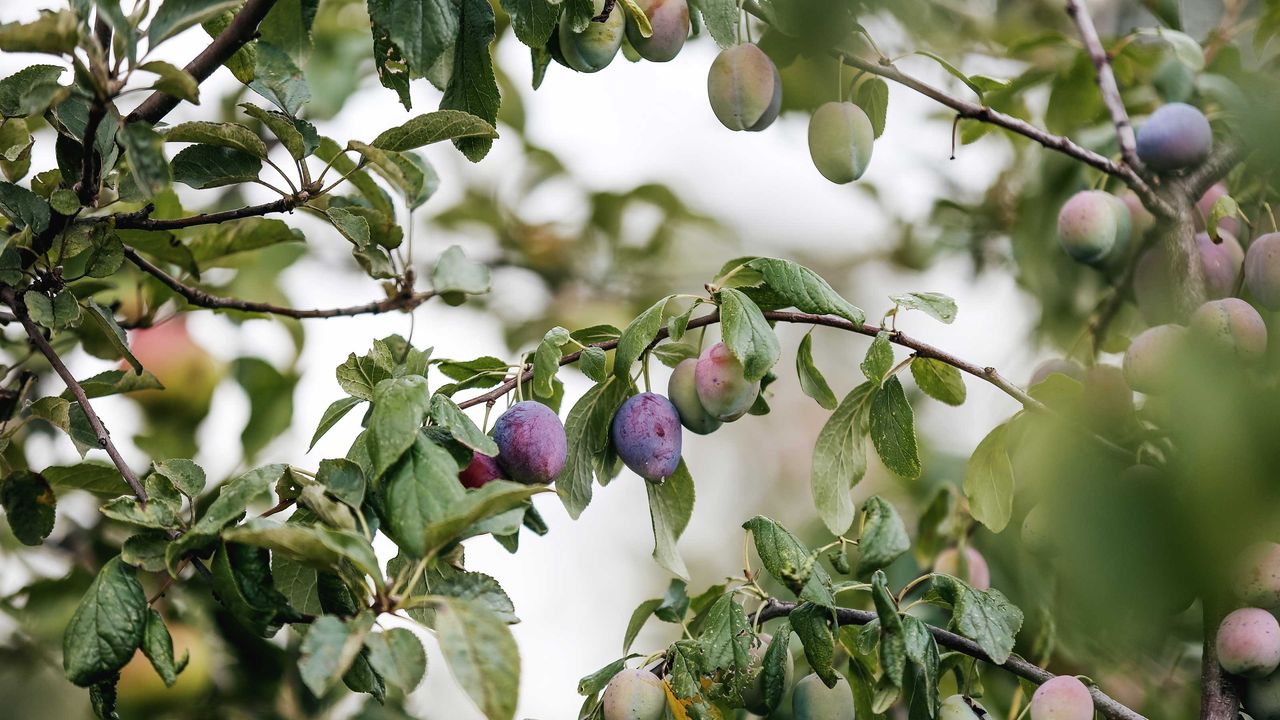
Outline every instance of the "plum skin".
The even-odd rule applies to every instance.
[[[1028,385],[1033,386],[1045,381],[1053,374],[1060,374],[1082,382],[1086,370],[1078,363],[1071,360],[1059,358],[1051,358],[1037,365],[1030,378]]]
[[[726,128],[736,131],[763,131],[777,119],[781,106],[781,78],[775,64],[757,45],[747,43],[725,49],[714,59],[708,75],[708,94],[714,114]]]
[[[499,448],[498,464],[510,479],[527,484],[549,484],[562,471],[567,459],[567,439],[559,417],[549,407],[535,401],[527,400],[515,404],[498,419],[493,428],[493,438]]]
[[[722,422],[708,413],[699,400],[696,387],[696,374],[697,359],[689,358],[682,361],[674,368],[668,383],[668,397],[676,408],[682,425],[694,433],[703,435],[710,434],[721,426]]]
[[[1162,172],[1174,171],[1197,165],[1206,159],[1213,146],[1212,128],[1202,112],[1193,106],[1183,103],[1170,103],[1158,108],[1136,131],[1136,148],[1139,159],[1154,170]]]
[[[1040,686],[1033,695],[1030,704],[1030,715],[1033,720],[1091,720],[1094,716],[1094,705],[1088,689],[1083,682],[1073,676],[1062,675],[1050,679]]]
[[[816,167],[825,178],[834,183],[847,184],[860,178],[866,170],[871,160],[874,138],[874,131],[870,120],[864,111],[855,104],[847,102],[828,102],[819,107],[811,117],[808,129],[808,142],[811,156]]]
[[[598,72],[610,64],[620,48],[626,29],[627,22],[624,9],[617,3],[604,23],[590,22],[582,32],[573,32],[567,12],[562,18],[558,29],[560,48],[565,61],[572,69],[586,73]],[[593,16],[597,16],[604,10],[605,0],[594,0]]]
[[[793,720],[855,720],[855,707],[851,688],[844,675],[837,675],[836,687],[828,688],[816,674],[810,674],[796,682],[792,697]]]
[[[1272,542],[1261,542],[1251,546],[1243,552],[1235,579],[1236,596],[1248,605],[1267,608],[1280,608],[1280,544]]]
[[[635,22],[627,21],[626,36],[631,45],[643,59],[653,62],[667,62],[675,58],[683,47],[690,31],[689,9],[686,0],[636,0],[636,3],[649,19],[653,32],[649,38],[645,38],[641,35],[639,27]]]
[[[652,392],[644,392],[628,398],[617,411],[611,423],[611,438],[616,451],[627,467],[648,481],[659,481],[673,474],[679,465],[682,446],[681,426],[677,409],[667,398]]]
[[[967,574],[960,566],[960,556],[957,548],[948,548],[940,552],[934,563],[934,571],[964,580],[976,589],[984,591],[990,589],[990,571],[984,557],[974,548],[967,545],[964,549],[964,554],[967,565]]]
[[[1258,312],[1246,302],[1237,298],[1226,298],[1205,303],[1192,314],[1189,327],[1196,338],[1206,343],[1212,350],[1233,356],[1247,362],[1257,361],[1266,353],[1268,341],[1266,324]]]
[[[941,703],[938,715],[938,720],[981,720],[989,715],[984,707],[975,701],[960,694],[955,694],[944,699]]]
[[[1167,324],[1148,328],[1133,339],[1123,358],[1123,370],[1126,381],[1133,390],[1147,394],[1156,394],[1167,391],[1175,382],[1178,360],[1185,355],[1188,330],[1180,325]]]
[[[1059,240],[1063,248],[1072,258],[1085,263],[1096,263],[1102,261],[1116,248],[1128,241],[1126,237],[1122,242],[1121,231],[1129,226],[1127,212],[1122,226],[1119,209],[1124,205],[1104,191],[1086,190],[1075,194],[1063,205],[1059,213],[1057,225]]]
[[[666,694],[661,680],[651,673],[641,669],[624,669],[615,675],[608,683],[602,697],[605,720],[662,720],[667,705]]]
[[[475,489],[482,487],[492,480],[503,478],[502,470],[495,458],[476,452],[468,466],[459,472],[459,480],[464,487]]]
[[[1262,678],[1274,671],[1280,664],[1280,622],[1266,610],[1258,608],[1241,608],[1227,615],[1219,626],[1216,638],[1216,646],[1219,662],[1223,669],[1231,674],[1254,678]]]
[[[748,381],[745,377],[745,371],[741,363],[731,352],[724,343],[720,342],[703,351],[695,367],[695,385],[698,398],[705,410],[716,419],[726,422],[736,420],[746,413],[754,403],[760,392],[760,381]]]
[[[1252,296],[1263,307],[1270,311],[1280,310],[1280,232],[1272,232],[1258,237],[1250,244],[1245,257],[1245,284]]]

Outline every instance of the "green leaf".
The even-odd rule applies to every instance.
[[[317,525],[309,526],[290,523],[281,523],[265,518],[257,518],[242,525],[225,530],[222,535],[227,541],[266,548],[275,552],[280,552],[319,569],[336,570],[341,560],[349,561],[362,572],[374,578],[376,585],[383,585],[380,566],[368,540],[354,532],[332,529]]]
[[[438,393],[431,397],[429,415],[435,424],[448,430],[455,440],[478,453],[492,457],[498,455],[498,447],[492,438],[482,432],[478,426],[450,399]]]
[[[235,254],[256,250],[282,243],[305,241],[301,231],[290,227],[281,220],[261,218],[246,218],[239,220],[218,224],[193,237],[188,244],[193,257],[203,267],[219,264],[222,259]]]
[[[772,640],[764,654],[758,682],[762,692],[762,707],[770,714],[779,706],[787,689],[787,685],[792,667],[792,662],[789,649],[792,627],[789,620],[785,620],[775,628]]]
[[[633,612],[626,629],[623,642],[623,654],[628,653],[635,638],[643,627],[645,623],[662,603],[662,599],[656,598],[641,603]],[[620,670],[622,666],[619,660],[618,665]]]
[[[667,662],[671,678],[670,685],[674,694],[679,698],[686,699],[691,698],[700,693],[702,689],[700,679],[702,675],[701,668],[702,663],[700,649],[696,640],[680,640],[670,646],[667,656]]]
[[[145,528],[176,531],[183,527],[183,520],[180,514],[180,507],[176,502],[160,498],[151,498],[147,504],[143,505],[134,497],[120,497],[106,503],[100,507],[100,512],[107,517],[117,521]]]
[[[130,366],[135,373],[144,373],[143,368],[128,346],[127,335],[117,322],[112,311],[104,307],[93,300],[88,300],[86,307],[86,315],[101,332],[111,345]],[[158,378],[155,383],[159,385]]]
[[[181,142],[212,146],[235,150],[259,159],[265,159],[268,151],[263,140],[249,128],[235,123],[226,123],[194,121],[179,124],[163,130],[162,135],[166,142]]]
[[[902,617],[905,649],[908,660],[916,667],[916,681],[918,690],[912,697],[912,708],[918,703],[924,703],[926,715],[931,718],[937,712],[938,700],[937,684],[939,676],[940,655],[935,641],[927,625],[921,619],[906,614]]]
[[[738,43],[737,32],[740,12],[735,0],[696,0],[696,5],[711,36],[721,48],[729,48]]]
[[[449,510],[460,502],[465,492],[457,479],[459,464],[447,450],[431,442],[415,430],[416,439],[409,450],[387,472],[381,484],[379,510],[383,523],[383,530],[405,552],[416,558],[425,557],[428,551],[427,527],[447,516]]]
[[[0,51],[15,53],[22,52],[34,52],[58,55],[69,55],[76,48],[79,36],[79,24],[74,13],[67,10],[56,12],[41,10],[37,19],[29,23],[15,22],[0,24]]]
[[[919,310],[948,325],[953,322],[957,313],[957,306],[955,300],[941,293],[925,292],[912,292],[889,297],[891,301],[902,308]]]
[[[165,570],[164,555],[169,540],[167,532],[153,530],[144,530],[128,538],[122,545],[121,556],[122,560],[132,566],[151,572],[161,572]]]
[[[184,149],[175,156],[171,164],[174,181],[196,189],[207,189],[257,180],[263,164],[256,157],[234,149],[209,145],[194,145]]]
[[[318,573],[312,568],[281,555],[271,557],[273,587],[283,595],[290,606],[300,612],[313,615],[319,615],[324,611],[319,602]]]
[[[752,660],[750,646],[752,639],[751,627],[741,605],[734,601],[734,593],[724,593],[708,610],[698,641],[705,663],[705,670],[726,670],[743,676],[747,676]]]
[[[873,385],[878,386],[882,384],[886,376],[893,367],[894,359],[892,345],[887,331],[880,331],[876,336],[871,344],[865,357],[860,367],[864,375]]]
[[[293,119],[281,113],[264,109],[250,103],[242,103],[238,106],[243,109],[247,115],[263,123],[277,138],[295,160],[301,160],[314,150],[314,146],[309,145]]]
[[[511,18],[511,22],[516,36],[522,43],[531,48],[539,48],[545,46],[556,26],[561,10],[560,4],[551,2],[551,0],[501,0],[501,5]]]
[[[46,468],[41,474],[52,487],[64,490],[83,490],[101,496],[115,497],[132,491],[124,481],[118,469],[113,465],[95,462],[86,462],[70,466],[53,466]]]
[[[853,487],[864,477],[868,465],[865,446],[867,417],[870,399],[874,390],[870,383],[863,383],[850,392],[827,421],[815,442],[811,467],[811,488],[816,508],[826,527],[835,535],[846,531],[853,521],[855,511],[851,493]]]
[[[287,53],[275,46],[265,42],[259,41],[254,44],[256,52],[256,61],[253,80],[248,84],[250,88],[291,117],[297,116],[298,110],[310,99],[310,92],[304,75]]]
[[[310,625],[301,644],[298,668],[303,683],[318,697],[323,697],[336,683],[352,664],[363,647],[364,641],[373,623],[373,616],[369,613],[363,613],[347,623],[333,615],[323,615]]]
[[[217,540],[223,528],[235,521],[245,513],[249,505],[270,496],[271,489],[289,468],[281,463],[257,468],[237,477],[222,486],[217,497],[208,506],[198,521],[179,538],[170,545],[166,552],[166,564],[171,574],[175,575],[178,562],[186,553],[207,547]]]
[[[364,401],[357,397],[346,397],[333,402],[325,410],[309,444],[308,451],[314,448],[318,441],[352,409]]]
[[[959,79],[975,93],[981,99],[983,96],[983,88],[972,80],[949,61],[937,54],[926,50],[919,50],[914,53],[934,60],[950,74]]]
[[[837,400],[822,374],[815,364],[812,353],[812,334],[808,333],[804,336],[797,351],[796,366],[801,388],[804,393],[815,400],[823,409],[834,410],[837,406]]]
[[[823,278],[813,271],[792,261],[774,258],[754,258],[747,262],[748,266],[761,274],[765,283],[782,299],[802,312],[835,315],[860,325],[865,321],[865,313],[839,295]]]
[[[454,245],[449,247],[438,260],[432,272],[432,287],[439,294],[483,294],[489,292],[491,286],[490,273],[488,267],[467,259],[459,246]]]
[[[27,189],[9,182],[0,182],[0,212],[19,228],[29,228],[34,233],[41,233],[47,228],[51,217],[51,209],[47,201]]]
[[[805,602],[796,607],[789,616],[789,621],[802,643],[806,657],[813,671],[830,687],[837,682],[838,674],[832,667],[835,645],[835,637],[832,627],[832,609],[810,602]]]
[[[776,336],[757,305],[742,292],[732,288],[723,288],[720,292],[721,319],[723,340],[734,356],[742,362],[747,380],[752,381],[762,378],[776,363],[780,356],[780,347]]]
[[[240,357],[233,361],[229,373],[244,391],[249,400],[250,410],[248,419],[240,435],[241,442],[246,460],[252,462],[263,448],[289,428],[293,417],[293,394],[300,377],[293,372],[283,373],[263,359],[254,357]]]
[[[506,624],[491,612],[474,603],[458,599],[440,598],[437,605],[436,628],[439,644],[454,677],[489,720],[512,720],[515,715],[521,664],[516,644]]]
[[[953,608],[950,626],[954,631],[974,641],[998,664],[1006,662],[1011,654],[1023,619],[1023,613],[996,589],[980,591],[955,578],[944,575],[935,575],[933,579],[933,591]]]
[[[462,499],[449,507],[444,517],[431,522],[426,529],[426,549],[428,553],[436,552],[448,544],[477,533],[468,529],[489,518],[496,516],[524,505],[532,495],[552,491],[544,486],[530,486],[502,480],[493,480],[477,490],[467,492]]]
[[[203,22],[223,12],[234,9],[240,4],[237,0],[165,0],[159,7],[148,28],[148,40],[150,47],[154,47],[190,27]]]
[[[0,116],[7,118],[21,118],[41,112],[47,108],[67,92],[68,88],[60,85],[57,81],[66,68],[60,66],[38,64],[28,66],[0,81]],[[0,36],[5,32],[0,28]]]
[[[614,374],[622,379],[630,376],[631,367],[653,341],[661,328],[664,311],[671,295],[659,300],[630,322],[622,332],[615,352],[614,367]]]
[[[153,462],[152,467],[156,473],[169,479],[178,490],[186,496],[194,498],[202,492],[206,483],[206,476],[204,470],[192,460],[175,458],[162,461]]]
[[[199,92],[198,83],[192,75],[184,70],[170,63],[161,61],[149,61],[138,66],[138,69],[156,74],[159,79],[152,85],[153,89],[194,104],[199,104]]]
[[[675,472],[660,484],[646,483],[655,543],[653,557],[660,566],[677,576],[688,579],[688,571],[676,547],[678,539],[687,526],[692,514],[695,497],[694,483],[685,463],[682,459]]]
[[[380,381],[374,390],[366,440],[372,466],[371,476],[380,476],[389,468],[414,444],[429,409],[430,395],[426,379],[420,376],[407,376]]]
[[[519,618],[515,615],[513,603],[496,579],[483,573],[440,569],[428,575],[429,591],[432,595],[463,599],[488,610],[505,623],[514,624],[519,622]],[[430,614],[434,618],[434,610]]]
[[[753,534],[756,550],[767,572],[802,599],[827,607],[835,606],[829,573],[817,562],[817,557],[788,530],[769,518],[757,515],[742,526]]]
[[[612,662],[598,670],[580,679],[577,688],[578,694],[586,696],[595,696],[606,687],[610,680],[625,668],[626,661],[636,655],[632,654]]]
[[[559,365],[562,354],[559,346],[544,339],[538,346],[534,354],[533,363],[534,367],[533,388],[534,395],[545,396],[550,395],[553,391],[553,382],[559,369]]]
[[[148,607],[145,593],[132,568],[115,556],[104,565],[82,598],[64,633],[63,646],[63,665],[66,676],[73,683],[85,687],[114,676],[132,657],[144,639]]]
[[[399,126],[385,131],[376,137],[370,145],[385,150],[400,152],[447,140],[458,138],[498,138],[497,132],[491,124],[468,113],[456,110],[440,110],[418,116]]]
[[[124,124],[116,137],[124,148],[129,165],[131,179],[135,188],[142,198],[149,198],[168,188],[171,182],[170,168],[163,152],[164,139],[149,124],[140,121]]]
[[[589,346],[582,351],[577,365],[584,375],[595,382],[603,382],[607,376],[607,357],[605,351],[598,347]]]
[[[452,74],[445,89],[440,108],[462,110],[483,120],[492,125],[496,123],[500,100],[499,90],[493,68],[490,48],[495,36],[495,21],[492,7],[487,0],[460,0],[459,27],[454,50]],[[478,162],[489,153],[493,140],[486,137],[455,138],[454,144],[471,161]]]
[[[1007,447],[1009,427],[1006,423],[995,427],[978,445],[966,466],[962,487],[969,502],[971,515],[993,532],[998,534],[1006,527],[1012,515],[1014,487],[1013,470]]]
[[[374,396],[374,388],[381,382],[391,377],[394,363],[388,348],[383,344],[375,343],[370,353],[364,356],[357,357],[353,352],[345,362],[336,369],[337,382],[344,391],[361,400],[372,400]]]
[[[131,371],[119,370],[109,370],[81,381],[81,385],[89,399],[139,391],[160,389],[164,387],[154,375],[148,371],[137,374]],[[61,396],[69,400],[73,399],[71,392],[67,389]]]
[[[0,505],[4,510],[10,527],[15,537],[25,545],[34,546],[40,545],[53,529],[55,519],[57,499],[50,484],[42,475],[25,470],[16,470],[0,481]]]
[[[78,403],[74,404],[62,397],[46,397],[38,400],[27,407],[26,411],[29,415],[43,419],[66,433],[73,442],[83,458],[88,449],[99,446],[96,434],[88,422],[83,410]]]
[[[869,417],[869,426],[871,439],[886,467],[893,472],[907,479],[918,478],[921,472],[921,466],[915,435],[913,412],[900,382],[896,377],[890,377],[872,396]]]
[[[885,128],[889,95],[888,83],[883,79],[864,75],[864,79],[857,83],[854,91],[853,100],[867,115],[871,122],[875,139],[881,137]]]
[[[962,375],[958,369],[939,360],[917,356],[911,361],[911,372],[919,388],[928,395],[939,401],[952,406],[962,405],[966,399],[967,391]]]
[[[282,49],[298,63],[303,63],[308,57],[312,48],[312,29],[321,0],[280,0],[271,9],[258,28],[262,40]]]
[[[80,317],[80,308],[73,293],[68,290],[64,290],[52,298],[42,293],[33,291],[27,292],[22,295],[31,319],[41,326],[54,330],[63,329],[77,325]]]
[[[1162,41],[1167,44],[1177,60],[1193,72],[1199,72],[1205,68],[1204,52],[1199,43],[1192,37],[1182,32],[1166,28],[1142,28],[1135,31],[1135,35],[1141,38],[1150,38]]]
[[[892,505],[878,496],[873,496],[866,501],[863,508],[865,520],[858,546],[859,552],[858,574],[886,567],[911,548],[911,542],[904,522]]]
[[[170,634],[161,615],[156,610],[148,608],[147,612],[143,639],[141,648],[166,687],[172,687],[177,680],[178,668],[186,663],[175,663],[173,646]]]
[[[887,586],[887,581],[883,571],[876,571],[872,580],[872,597],[879,622],[880,642],[880,662],[885,677],[889,679],[895,687],[901,687],[906,663],[906,639],[902,619],[897,604]]]
[[[407,695],[418,686],[425,674],[427,667],[427,657],[420,641],[412,631],[402,628],[392,628],[383,632],[371,634],[365,639],[369,662],[373,670]]]
[[[276,589],[272,575],[270,552],[264,548],[235,543],[223,543],[211,560],[213,594],[236,620],[256,636],[267,637],[274,635],[284,621],[295,618],[283,594]]]
[[[568,457],[565,467],[555,482],[556,491],[570,516],[576,520],[591,501],[593,479],[609,443],[609,425],[614,414],[629,394],[628,382],[614,376],[590,388],[569,411],[565,424],[568,447]]]
[[[423,2],[405,3],[392,0],[369,0],[367,4],[376,48],[380,43],[392,46],[398,59],[407,65],[413,77],[422,77],[454,45],[459,33],[459,5],[449,0],[427,0]],[[382,57],[376,57],[380,78],[384,72]],[[387,80],[383,77],[383,85],[389,87]]]

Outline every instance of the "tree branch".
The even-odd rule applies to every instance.
[[[295,195],[286,196],[271,202],[224,211],[211,213],[204,213],[176,219],[150,219],[150,215],[155,206],[149,205],[135,212],[119,214],[103,217],[113,221],[116,229],[132,230],[168,231],[202,225],[222,223],[234,220],[280,212],[289,212],[310,198],[309,194],[303,191]]]
[[[941,646],[991,664],[1038,685],[1052,679],[1055,675],[1033,664],[1017,655],[1011,655],[1005,663],[997,663],[977,644],[962,636],[930,624],[929,629],[936,642]],[[1111,720],[1147,720],[1143,716],[1112,698],[1095,685],[1090,685],[1089,690],[1097,710]],[[835,608],[836,618],[840,625],[866,625],[878,619],[876,612],[844,608]],[[789,615],[796,607],[795,603],[777,600],[770,598],[756,616],[756,621],[761,622]]]
[[[123,458],[111,439],[110,434],[89,402],[84,390],[45,337],[43,329],[31,320],[23,300],[11,287],[0,287],[0,300],[9,306],[26,331],[31,341],[45,357],[78,402],[96,436],[98,443],[107,453],[140,502],[146,504],[147,494],[141,482]]]
[[[185,71],[191,74],[198,84],[206,79],[239,49],[257,36],[257,28],[275,4],[277,0],[247,0],[229,24],[209,45],[184,67]],[[157,90],[135,109],[127,118],[126,122],[143,121],[155,125],[179,104],[180,99]]]
[[[1181,181],[1181,186],[1187,197],[1193,202],[1198,201],[1212,185],[1223,178],[1233,167],[1244,159],[1246,152],[1243,143],[1236,138],[1228,138],[1220,143],[1205,161],[1185,176]]]
[[[1207,599],[1204,603],[1203,618],[1203,631],[1204,635],[1201,676],[1201,720],[1234,720],[1239,716],[1240,706],[1235,688],[1223,670],[1218,659],[1216,645],[1216,629],[1224,614],[1212,607],[1217,604]]]
[[[1114,125],[1122,157],[1127,165],[1140,172],[1143,166],[1137,155],[1135,132],[1128,115],[1107,53],[1100,39],[1086,4],[1080,0],[1067,0],[1066,11],[1076,24],[1085,48],[1096,70],[1100,93]]]

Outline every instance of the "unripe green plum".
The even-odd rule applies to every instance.
[[[735,131],[762,131],[774,122],[780,112],[782,87],[780,74],[772,60],[756,45],[748,43],[724,49],[712,64],[708,77],[708,93],[713,112],[724,126]]]
[[[615,450],[626,466],[646,480],[654,482],[663,480],[675,472],[680,462],[682,446],[681,427],[677,410],[667,398],[652,392],[644,392],[628,398],[617,411],[611,423],[611,439]]]
[[[1122,218],[1115,199],[1105,191],[1089,190],[1076,193],[1061,208],[1057,224],[1059,240],[1063,248],[1072,258],[1085,263],[1099,263],[1121,243],[1121,234],[1127,223],[1121,224]]]
[[[1167,324],[1148,328],[1133,339],[1123,358],[1123,372],[1128,385],[1134,390],[1148,394],[1158,394],[1166,391],[1175,383],[1178,366],[1186,351],[1187,329],[1179,325]]]
[[[1270,612],[1259,608],[1241,608],[1227,615],[1219,626],[1216,638],[1216,646],[1219,663],[1229,673],[1246,677],[1261,678],[1271,674],[1280,664],[1280,624]]]
[[[649,19],[653,33],[648,39],[641,35],[639,26],[634,21],[627,21],[626,35],[631,45],[641,57],[652,62],[667,62],[676,57],[681,50],[690,32],[689,9],[686,0],[636,0],[636,3]]]
[[[754,403],[760,391],[759,381],[747,381],[742,364],[731,352],[724,343],[720,342],[704,350],[697,362],[695,369],[695,382],[697,395],[704,409],[714,417],[725,422],[736,420],[746,413]]]
[[[624,669],[611,679],[604,690],[602,701],[605,720],[663,720],[667,703],[662,681],[655,675],[642,669]]]
[[[1212,129],[1204,114],[1196,108],[1184,103],[1169,103],[1159,108],[1138,127],[1136,134],[1136,149],[1140,160],[1154,170],[1164,172],[1179,170],[1200,164],[1210,153],[1213,143]]]
[[[584,73],[594,73],[608,66],[617,54],[626,30],[626,14],[620,3],[615,5],[605,21],[601,23],[591,22],[583,32],[573,32],[569,13],[565,13],[560,21],[558,32],[561,53],[569,67]],[[594,0],[594,17],[604,11],[605,0]]]
[[[1050,375],[1059,374],[1069,377],[1078,381],[1083,381],[1085,370],[1079,363],[1071,360],[1059,358],[1051,358],[1041,363],[1034,369],[1029,382],[1029,386],[1034,386],[1046,380]]]
[[[692,432],[702,435],[711,434],[723,424],[706,411],[698,397],[695,374],[698,361],[692,357],[680,362],[674,369],[670,377],[668,387],[668,396],[679,413],[681,424]]]
[[[561,472],[567,459],[567,440],[563,426],[555,412],[545,405],[534,401],[522,401],[512,406],[496,422],[493,429],[493,438],[499,449],[498,464],[510,479],[527,484],[548,484]]]
[[[1280,310],[1280,232],[1272,232],[1258,237],[1249,246],[1245,260],[1245,284],[1252,296],[1262,307],[1272,311]]]
[[[767,715],[770,710],[765,704],[762,667],[764,657],[773,639],[772,635],[760,632],[757,636],[759,642],[750,648],[753,671],[758,673],[753,681],[742,691],[742,697],[746,710],[758,715]],[[791,684],[794,668],[793,657],[789,648],[786,653],[783,685],[785,690]]]
[[[1204,342],[1211,350],[1235,357],[1246,362],[1252,362],[1261,358],[1266,352],[1268,341],[1266,323],[1256,310],[1246,302],[1237,298],[1226,298],[1205,303],[1191,315],[1190,330],[1196,340]]]
[[[1129,211],[1131,229],[1134,236],[1140,238],[1155,225],[1156,221],[1155,217],[1143,204],[1140,198],[1131,190],[1124,190],[1119,197]]]
[[[1275,672],[1265,678],[1246,680],[1243,698],[1243,709],[1255,720],[1280,720],[1280,672]]]
[[[955,577],[965,581],[974,588],[984,591],[990,589],[990,571],[984,557],[975,549],[967,545],[964,549],[964,559],[966,567],[961,567],[961,557],[959,551],[955,548],[948,548],[939,553],[934,564],[934,571]]]
[[[799,680],[795,686],[792,698],[792,707],[794,720],[854,720],[855,716],[854,700],[851,687],[843,675],[838,675],[836,685],[829,689],[816,674],[810,674]]]
[[[976,701],[961,694],[956,694],[948,697],[941,702],[938,715],[938,720],[987,720],[990,716],[984,707]]]
[[[1094,708],[1092,698],[1087,687],[1077,677],[1061,675],[1053,678],[1041,685],[1033,694],[1030,704],[1030,715],[1032,720],[1091,720],[1094,716]]]
[[[833,183],[846,184],[859,179],[866,170],[871,159],[874,139],[874,131],[870,120],[864,111],[855,104],[847,102],[828,102],[819,107],[811,117],[808,130],[808,143],[813,162],[821,174]]]
[[[1247,605],[1268,608],[1280,608],[1280,544],[1272,542],[1263,542],[1252,545],[1243,552],[1238,565],[1235,580],[1235,589],[1237,597]]]

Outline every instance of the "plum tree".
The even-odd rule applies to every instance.
[[[1280,544],[1273,542],[1260,542],[1250,546],[1243,552],[1238,564],[1234,585],[1236,596],[1247,605],[1272,609],[1280,608]]]
[[[844,675],[838,675],[835,686],[828,688],[816,674],[809,674],[796,682],[792,697],[793,720],[854,720],[855,714],[854,700],[851,687]]]
[[[782,87],[781,77],[773,61],[755,44],[745,43],[721,51],[712,64],[709,72],[707,86],[711,106],[715,115],[724,126],[735,131],[762,131],[773,123],[780,111]]]
[[[713,417],[726,422],[738,419],[749,410],[760,392],[760,381],[748,381],[742,364],[721,341],[709,347],[701,353],[695,368],[695,381],[697,396],[703,407]]]
[[[1176,315],[1175,295],[1182,290],[1181,274],[1170,275],[1167,244],[1160,244],[1146,252],[1139,260],[1134,273],[1134,290],[1139,310],[1149,323],[1156,324],[1184,320]],[[1226,232],[1221,232],[1217,241],[1202,232],[1196,234],[1195,239],[1199,260],[1205,283],[1205,299],[1219,299],[1233,295],[1245,254],[1234,236]]]
[[[743,706],[749,711],[757,715],[766,716],[771,711],[765,703],[765,695],[763,673],[756,675],[755,679],[742,691]],[[756,636],[758,642],[750,648],[753,667],[760,669],[763,662],[764,656],[773,640],[773,636],[768,633],[760,633]],[[794,660],[789,647],[785,656],[784,676],[783,683],[784,691],[791,685],[794,669]]]
[[[459,472],[459,480],[464,487],[475,489],[482,487],[492,480],[503,478],[502,470],[495,458],[476,452],[467,466]]]
[[[1052,678],[1039,686],[1033,695],[1030,704],[1030,716],[1032,720],[1091,720],[1094,716],[1093,701],[1088,688],[1075,676],[1060,675]]]
[[[1084,368],[1078,363],[1072,360],[1061,358],[1050,358],[1038,364],[1031,375],[1027,385],[1034,386],[1039,384],[1054,374],[1060,374],[1078,381],[1083,381],[1085,372]]]
[[[626,466],[647,480],[656,482],[672,475],[680,463],[682,444],[681,425],[677,409],[666,397],[652,392],[644,392],[628,398],[614,415],[611,426],[611,438],[614,448]]]
[[[964,567],[961,563],[961,554],[957,548],[948,548],[940,552],[934,563],[934,571],[956,577],[966,581],[975,588],[982,590],[990,589],[990,573],[988,565],[983,556],[977,550],[970,546],[965,546],[963,556]]]
[[[866,113],[858,106],[849,102],[828,102],[819,107],[811,117],[808,129],[808,142],[812,160],[821,174],[833,183],[846,184],[859,179],[866,170],[871,159],[874,139],[874,129]]]
[[[1124,356],[1122,368],[1126,382],[1135,391],[1150,394],[1165,392],[1174,384],[1180,360],[1185,357],[1188,332],[1184,326],[1166,324],[1149,328],[1133,338]]]
[[[1280,310],[1280,232],[1273,232],[1259,236],[1250,243],[1244,264],[1245,284],[1250,294],[1262,307],[1272,311]]]
[[[1248,303],[1237,298],[1226,298],[1205,303],[1192,314],[1189,327],[1193,336],[1209,350],[1231,356],[1246,362],[1258,361],[1267,351],[1268,337],[1266,325],[1260,314]]]
[[[591,22],[582,31],[575,31],[570,14],[566,13],[561,18],[558,29],[559,45],[566,64],[575,70],[586,73],[598,72],[608,66],[617,54],[626,32],[627,21],[625,12],[620,4],[615,4],[604,22]],[[598,16],[605,8],[605,0],[594,0],[594,15]]]
[[[938,713],[938,720],[987,720],[990,716],[982,705],[971,698],[961,694],[954,694],[941,701]]]
[[[679,413],[680,421],[683,426],[696,434],[704,435],[712,433],[721,426],[722,422],[707,412],[698,396],[695,376],[698,359],[689,358],[680,362],[673,370],[668,382],[668,397]]]
[[[602,703],[605,720],[662,720],[667,706],[666,694],[661,680],[651,672],[639,668],[622,670],[611,679],[604,690]]]
[[[1213,135],[1209,122],[1199,109],[1184,103],[1170,103],[1160,107],[1137,128],[1137,153],[1140,160],[1153,169],[1162,172],[1176,171],[1200,164],[1212,151]]]
[[[1085,263],[1098,263],[1107,258],[1109,253],[1127,242],[1129,221],[1126,213],[1119,212],[1123,207],[1113,196],[1103,191],[1089,190],[1076,193],[1064,204],[1059,213],[1057,226],[1059,240],[1063,248],[1072,258]]]
[[[1273,672],[1280,664],[1280,624],[1270,612],[1261,608],[1246,607],[1234,611],[1226,616],[1219,625],[1216,637],[1216,646],[1219,662],[1224,670],[1231,674],[1254,678],[1262,678]]]
[[[547,406],[533,400],[526,400],[515,404],[498,418],[493,428],[493,438],[499,449],[498,463],[509,479],[528,484],[548,484],[562,471],[567,458],[567,440],[563,426],[557,414]]]
[[[675,58],[682,49],[690,31],[689,7],[686,0],[636,0],[636,3],[649,19],[652,29],[651,37],[646,38],[641,34],[639,25],[634,22],[627,22],[626,33],[627,40],[641,57],[652,62],[666,62]]]

